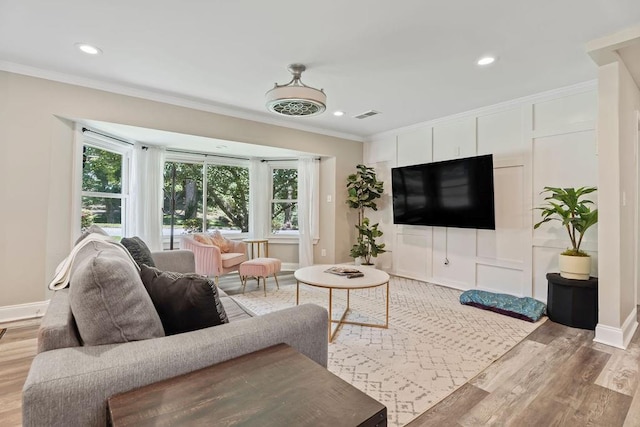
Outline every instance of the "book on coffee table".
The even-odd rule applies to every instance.
[[[363,277],[364,273],[357,269],[348,267],[332,267],[324,271],[325,272],[349,278]]]

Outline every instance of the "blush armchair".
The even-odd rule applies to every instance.
[[[194,254],[195,260],[195,273],[208,276],[214,276],[217,285],[219,276],[238,270],[241,263],[248,259],[246,246],[245,242],[229,240],[227,242],[230,248],[229,252],[223,253],[218,246],[204,244],[194,239],[193,235],[183,235],[182,240],[181,249],[191,250]]]

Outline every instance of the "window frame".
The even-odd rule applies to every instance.
[[[105,137],[90,135],[81,131],[81,137],[77,138],[78,170],[76,174],[77,182],[75,186],[76,190],[76,198],[78,205],[76,212],[76,216],[72,229],[78,236],[81,232],[82,201],[83,197],[93,197],[117,199],[121,199],[121,233],[123,237],[127,235],[128,226],[130,223],[130,179],[131,165],[133,149],[132,145]],[[88,191],[83,190],[83,158],[85,145],[86,146],[117,154],[122,156],[121,175],[121,193],[111,193]]]
[[[170,162],[198,164],[203,166],[202,189],[203,220],[201,225],[203,230],[206,230],[207,218],[208,177],[207,170],[207,166],[229,166],[242,167],[250,169],[250,161],[246,159],[232,158],[214,156],[205,154],[172,152],[168,150],[165,156],[165,164]],[[245,238],[249,236],[252,231],[244,232],[236,232],[228,230],[220,230],[221,233],[228,238],[235,239]],[[163,244],[169,243],[170,236],[163,236]]]
[[[296,185],[298,178],[298,160],[269,161],[269,205],[267,209],[269,229],[268,238],[271,239],[295,239],[297,243],[299,236],[299,229],[280,232],[273,232],[271,224],[273,216],[273,208],[275,203],[295,203],[296,209],[299,207],[298,198],[294,199],[275,199],[273,181],[274,170],[279,169],[291,169],[296,170]]]

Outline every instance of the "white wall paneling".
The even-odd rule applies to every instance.
[[[534,104],[533,125],[533,129],[536,133],[543,134],[559,134],[563,132],[567,129],[579,129],[581,124],[586,124],[589,128],[593,129],[595,120],[597,116],[597,91],[588,91],[558,98]]]
[[[396,144],[396,136],[389,136],[363,145],[363,159],[365,164],[370,165],[381,162],[390,161],[395,163],[397,146]]]
[[[431,276],[430,264],[432,248],[432,227],[396,226],[397,228],[395,249],[393,254],[395,274],[420,280],[424,280]]]
[[[433,161],[432,151],[433,149],[432,129],[430,126],[413,130],[410,132],[399,134],[397,140],[398,145],[397,154],[397,167],[426,163]]]
[[[568,245],[566,231],[548,223],[534,234],[533,225],[540,216],[533,208],[541,203],[543,197],[538,194],[544,186],[589,186],[597,184],[597,164],[594,127],[597,98],[595,87],[585,86],[577,90],[561,91],[512,103],[500,108],[477,110],[467,116],[459,115],[449,120],[437,120],[398,131],[396,135],[396,165],[401,166],[487,154],[494,154],[494,186],[496,217],[496,230],[483,230],[431,227],[387,225],[394,238],[392,273],[461,289],[477,288],[546,300],[547,292],[546,272],[557,271],[557,254]],[[374,155],[365,156],[381,167],[390,169],[393,165],[389,148],[377,146],[368,151]],[[597,265],[597,233],[590,229],[583,244]],[[391,192],[390,175],[379,174],[390,180],[385,190]],[[393,138],[386,134],[375,145]],[[388,218],[393,218],[390,204]]]
[[[475,229],[448,228],[440,227],[433,227],[433,250],[432,254],[433,262],[432,266],[433,270],[433,275],[432,280],[438,283],[443,283],[457,288],[466,289],[472,286],[475,282],[476,231]]]
[[[517,287],[521,289],[524,281],[522,269],[478,263],[476,267],[477,287],[481,289],[499,293],[507,293],[519,296],[531,296],[516,292]]]
[[[478,117],[477,122],[477,137],[478,155],[490,154],[499,155],[502,157],[523,157],[527,150],[528,145],[526,140],[522,139],[523,122],[522,108],[513,108],[508,110],[484,116]]]
[[[476,155],[476,120],[474,116],[463,120],[457,120],[451,123],[445,123],[439,124],[433,128],[433,161],[440,161],[458,158],[470,157]]]

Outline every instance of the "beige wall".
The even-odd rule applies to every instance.
[[[638,130],[637,112],[640,111],[640,91],[623,62],[619,67],[619,124],[621,189],[625,194],[624,203],[621,213],[621,257],[620,261],[621,275],[621,305],[620,322],[623,323],[636,306],[636,293],[635,272],[636,264],[634,248],[637,237],[634,233],[636,223],[635,210],[637,203],[638,190],[636,176],[638,168],[636,161],[636,137]]]
[[[320,241],[316,248],[317,257],[321,248],[327,249],[327,256],[315,262],[338,262],[348,260],[348,247],[337,238],[351,233],[346,204],[335,202],[347,198],[344,186],[348,172],[362,161],[362,143],[271,125],[211,113],[12,73],[0,72],[0,132],[2,151],[2,214],[0,226],[2,239],[2,263],[3,279],[0,283],[0,307],[42,301],[47,298],[46,286],[58,262],[62,260],[71,246],[71,186],[73,129],[71,119],[91,119],[176,132],[310,152],[329,157],[321,162],[321,178]],[[326,203],[326,196],[331,194],[333,203]]]
[[[636,142],[637,122],[636,113],[640,108],[640,91],[632,79],[624,63],[617,61],[599,67],[599,74],[598,166],[599,206],[599,225],[598,234],[600,258],[599,263],[599,325],[621,328],[636,306],[635,273],[636,264],[634,248],[637,237],[634,233],[635,227],[635,209],[638,191],[636,179],[637,168],[636,159]]]
[[[599,324],[620,328],[621,325],[620,290],[620,189],[620,176],[618,172],[618,165],[620,154],[620,146],[618,142],[618,95],[619,91],[618,70],[618,62],[599,67],[598,80],[598,125],[597,129],[598,151],[598,189],[599,215],[598,232],[599,258],[598,262],[599,282]]]

